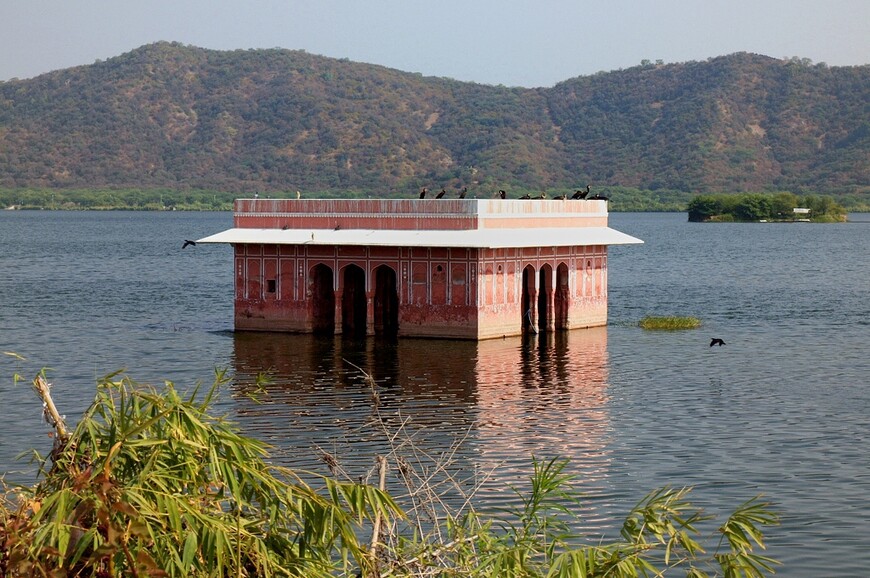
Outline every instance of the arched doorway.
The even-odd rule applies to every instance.
[[[530,331],[533,333],[538,333],[534,323],[534,315],[533,306],[535,303],[535,271],[533,265],[527,265],[522,272],[521,318],[522,327],[523,331]]]
[[[550,301],[552,293],[552,267],[549,265],[545,265],[540,268],[539,275],[538,293],[537,304],[538,327],[541,332],[546,332],[551,325],[552,321],[552,312],[550,306]]]
[[[374,270],[375,285],[374,308],[374,329],[376,334],[391,337],[398,334],[398,309],[399,303],[397,289],[397,277],[394,269],[386,265],[381,265]]]
[[[365,283],[365,271],[357,265],[347,265],[343,271],[342,312],[342,332],[347,335],[356,336],[365,336],[367,319],[367,301]]]
[[[568,272],[568,266],[564,263],[560,263],[557,268],[556,273],[556,286],[554,296],[555,329],[568,329],[568,313],[570,305],[570,296]]]
[[[311,305],[312,331],[316,334],[333,334],[335,329],[335,300],[333,270],[325,264],[318,264],[311,269],[309,279],[311,291]]]

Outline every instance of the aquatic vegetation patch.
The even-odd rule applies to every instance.
[[[648,330],[678,330],[695,329],[701,327],[701,320],[695,317],[665,316],[666,317],[648,316],[642,319],[638,324],[641,328]]]

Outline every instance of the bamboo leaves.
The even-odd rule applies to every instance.
[[[389,519],[400,512],[387,494],[366,486],[328,481],[329,490],[323,495],[283,470],[267,465],[268,447],[261,442],[238,434],[229,423],[208,414],[209,404],[179,394],[170,382],[161,390],[135,384],[127,378],[108,377],[100,382],[95,400],[64,444],[56,449],[40,483],[27,494],[25,503],[34,504],[26,523],[19,526],[21,539],[5,552],[8,576],[50,575],[58,571],[68,575],[260,576],[325,575],[349,566],[352,559],[360,565],[363,555],[354,530],[377,514]],[[205,395],[208,401],[223,382],[217,381]]]
[[[63,438],[43,465],[40,484],[8,495],[0,513],[0,576],[168,576],[307,576],[421,577],[616,578],[659,576],[678,571],[689,577],[761,578],[778,562],[755,552],[765,547],[762,529],[779,522],[769,503],[756,498],[742,504],[718,529],[719,543],[708,556],[700,528],[712,518],[689,501],[690,488],[655,490],[638,503],[625,518],[619,541],[589,543],[573,530],[581,525],[577,514],[580,497],[565,459],[535,460],[527,489],[514,489],[518,505],[493,516],[475,512],[471,495],[461,494],[460,506],[452,511],[446,488],[438,485],[436,471],[447,471],[447,461],[430,468],[418,453],[407,460],[398,453],[414,446],[394,435],[395,449],[389,456],[407,487],[407,495],[386,492],[387,457],[379,457],[379,485],[322,478],[319,491],[303,482],[298,472],[268,464],[268,445],[240,434],[229,423],[208,413],[224,375],[219,378],[207,391],[181,396],[169,382],[160,391],[113,375],[100,382],[95,399],[73,431]],[[403,500],[411,504],[412,519],[399,507]],[[369,533],[369,546],[361,541]]]

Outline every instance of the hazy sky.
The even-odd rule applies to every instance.
[[[639,65],[641,60],[683,62],[745,51],[779,58],[797,56],[833,65],[870,64],[870,0],[219,0],[3,0],[0,9],[0,79],[29,78],[45,72],[111,58],[148,43],[164,40],[213,49],[283,48],[304,49],[310,53],[387,66],[400,70],[481,83],[531,87],[551,85],[570,78]]]

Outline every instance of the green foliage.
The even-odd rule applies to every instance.
[[[675,330],[694,329],[701,326],[701,320],[695,317],[686,317],[670,316],[666,317],[646,316],[637,324],[642,328],[648,330]]]
[[[790,190],[841,196],[852,210],[870,205],[867,177],[870,113],[866,106],[870,67],[825,67],[740,53],[699,62],[647,65],[568,80],[553,87],[531,89],[458,82],[286,50],[212,51],[163,41],[96,64],[53,72],[32,79],[0,82],[0,186],[10,189],[79,190],[87,188],[121,190],[225,191],[234,193],[331,192],[352,191],[377,197],[410,196],[421,188],[458,190],[465,186],[485,197],[501,188],[510,192],[543,188],[572,190],[589,184],[657,193]],[[135,207],[160,207],[154,198]],[[639,210],[627,197],[625,210]]]
[[[3,576],[40,575],[99,576],[153,575],[174,576],[325,576],[366,563],[356,535],[360,525],[378,515],[388,518],[400,513],[388,495],[368,486],[324,480],[324,493],[316,492],[290,471],[268,465],[267,445],[238,433],[229,424],[206,413],[218,387],[225,381],[221,375],[199,402],[195,391],[185,398],[168,382],[162,390],[138,387],[126,378],[114,381],[111,375],[100,382],[96,399],[67,440],[60,440],[49,461],[44,462],[43,479],[35,488],[22,490],[16,512],[6,512],[3,521]]]
[[[147,190],[135,189],[94,189],[72,190],[32,189],[0,189],[0,208],[13,207],[20,209],[77,210],[183,210],[210,211],[232,211],[232,201],[240,195],[226,192],[208,191],[177,191],[166,189]],[[290,194],[282,195],[289,198]]]
[[[832,198],[827,196],[808,195],[801,197],[789,192],[782,192],[773,194],[747,193],[735,194],[697,195],[688,204],[688,219],[693,222],[714,221],[730,221],[755,222],[763,220],[772,221],[792,221],[799,217],[807,217],[816,222],[840,222],[845,220],[846,210]],[[809,215],[798,215],[792,210],[799,207],[811,209]]]
[[[572,476],[565,473],[567,460],[553,459],[548,461],[535,461],[530,490],[517,492],[521,505],[497,517],[488,517],[472,512],[459,519],[449,519],[447,540],[434,543],[404,542],[393,554],[386,576],[465,576],[503,578],[632,578],[680,573],[697,578],[715,576],[754,578],[764,576],[778,562],[755,552],[755,548],[765,549],[761,528],[779,523],[769,504],[756,497],[740,507],[719,528],[716,536],[702,536],[698,524],[714,519],[688,501],[689,489],[660,489],[649,494],[630,511],[622,527],[620,540],[583,544],[583,538],[571,530],[577,520],[573,508],[582,498],[571,486]]]
[[[29,576],[298,576],[568,578],[663,576],[678,573],[697,578],[708,576],[761,578],[779,562],[755,552],[765,547],[762,529],[779,523],[770,503],[754,498],[738,508],[712,536],[702,536],[699,523],[714,519],[687,500],[690,490],[665,488],[650,493],[628,513],[616,542],[597,539],[588,544],[574,529],[582,525],[576,512],[581,499],[564,459],[534,460],[528,488],[514,488],[519,505],[487,516],[474,510],[467,495],[455,511],[437,480],[445,463],[432,470],[414,459],[421,471],[395,453],[392,458],[407,486],[417,519],[406,519],[392,497],[370,485],[321,479],[322,491],[314,490],[291,471],[268,465],[267,445],[242,435],[224,421],[207,413],[223,377],[220,373],[213,386],[199,398],[199,389],[184,397],[169,383],[159,390],[109,376],[100,382],[96,398],[71,434],[56,424],[59,438],[36,487],[7,492],[0,507],[0,574],[11,578]],[[399,436],[409,425],[406,420],[392,438],[396,451],[407,448]],[[372,546],[362,547],[359,537],[372,522]],[[384,484],[387,460],[381,457],[381,488]],[[336,458],[328,456],[332,472],[341,470]],[[373,410],[379,416],[377,392],[373,385]],[[459,487],[466,483],[448,474]]]

